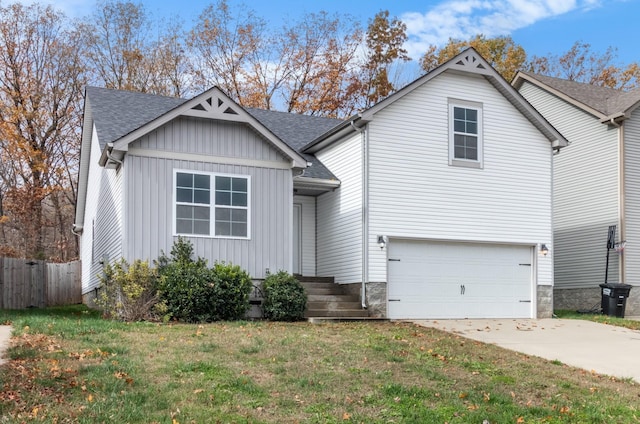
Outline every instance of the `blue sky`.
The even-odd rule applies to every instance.
[[[281,26],[289,18],[295,18],[305,12],[316,12],[323,10],[332,13],[346,13],[354,16],[364,24],[380,10],[387,10],[407,23],[410,40],[407,47],[411,56],[417,60],[430,43],[441,45],[450,37],[466,39],[478,33],[482,33],[488,36],[511,35],[515,41],[523,46],[529,55],[561,54],[569,49],[577,40],[589,43],[596,51],[604,51],[609,45],[618,49],[618,63],[623,64],[640,61],[640,50],[638,46],[640,38],[640,0],[419,0],[322,0],[316,1],[294,0],[227,0],[234,7],[243,3],[275,27]],[[169,18],[179,16],[188,26],[210,2],[203,0],[142,0],[154,17]],[[95,0],[55,0],[50,2],[71,16],[82,16],[90,13],[95,4]]]

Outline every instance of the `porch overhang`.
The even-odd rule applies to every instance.
[[[317,196],[327,192],[332,191],[340,187],[340,181],[331,179],[323,179],[300,176],[293,177],[294,194],[298,195]]]

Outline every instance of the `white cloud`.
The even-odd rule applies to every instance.
[[[451,38],[465,40],[478,34],[483,34],[488,37],[492,37],[509,34],[515,30],[529,26],[541,20],[564,14],[576,10],[590,10],[601,6],[601,0],[446,0],[425,12],[411,12],[403,14],[400,18],[407,26],[407,32],[409,39],[406,46],[411,57],[416,59],[426,51],[431,44],[442,46]]]

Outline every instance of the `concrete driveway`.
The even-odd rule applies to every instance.
[[[640,383],[640,332],[623,328],[581,320],[565,319],[515,319],[475,320],[427,320],[413,321],[418,325],[435,328],[456,334],[471,339],[500,346],[504,348],[551,360],[558,360],[565,364],[601,374],[624,378],[631,378]]]
[[[9,343],[11,335],[12,327],[7,325],[0,325],[0,365],[5,362],[5,354],[6,350],[9,346]]]

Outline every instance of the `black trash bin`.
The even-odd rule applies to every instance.
[[[626,305],[626,301],[629,296],[632,286],[627,284],[611,283],[607,283],[605,284],[600,284],[601,290],[601,302],[602,314],[610,316],[624,318]]]

